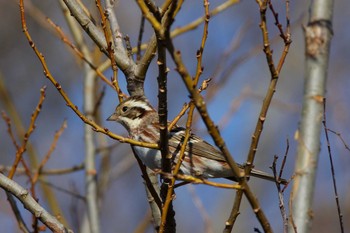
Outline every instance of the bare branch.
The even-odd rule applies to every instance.
[[[324,111],[323,117],[323,121],[322,121],[325,134],[327,143],[327,146],[331,170],[333,185],[334,192],[336,203],[338,215],[340,228],[342,233],[344,233],[344,228],[343,215],[340,207],[338,191],[337,192],[337,187],[335,175],[335,171],[333,162],[333,158],[332,154],[331,149],[327,127],[326,112],[326,98],[324,98],[323,103],[323,109],[324,107],[323,113]]]
[[[16,153],[16,157],[11,170],[8,175],[9,178],[12,179],[16,171],[18,165],[22,158],[23,153],[25,152],[28,140],[32,132],[34,131],[35,127],[35,122],[41,110],[42,104],[45,98],[45,88],[47,87],[43,87],[42,89],[41,87],[41,95],[38,103],[31,117],[31,121],[27,131],[24,136],[23,142],[21,146],[17,151]]]
[[[8,178],[0,173],[0,187],[14,195],[17,199],[21,201],[25,208],[31,212],[35,216],[52,231],[58,233],[67,233],[65,232],[73,233],[73,231],[67,228],[62,224],[53,216],[48,213],[43,207],[39,205],[37,201],[34,200],[27,190],[22,187],[14,181]]]

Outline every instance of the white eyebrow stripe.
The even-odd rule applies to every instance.
[[[129,106],[132,108],[133,107],[140,107],[146,110],[147,111],[153,110],[153,109],[148,103],[139,101],[132,100],[129,102]]]

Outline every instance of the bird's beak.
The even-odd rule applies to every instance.
[[[114,113],[105,120],[110,121],[116,121],[118,118],[117,114],[115,113]]]

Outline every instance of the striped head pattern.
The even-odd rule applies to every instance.
[[[106,120],[110,121],[114,121],[118,122],[124,126],[128,131],[130,136],[135,139],[142,140],[139,136],[142,133],[152,125],[153,127],[158,124],[158,115],[156,111],[144,96],[133,96],[126,99],[117,106],[114,113]],[[156,126],[156,132],[157,136],[159,128]]]

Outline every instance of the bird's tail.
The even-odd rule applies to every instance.
[[[282,178],[278,179],[280,180],[276,180],[276,178],[272,175],[270,175],[270,174],[259,170],[253,169],[251,171],[251,176],[263,179],[268,180],[275,182],[277,181],[278,182],[284,185],[288,183],[288,181]]]
[[[284,185],[285,185],[289,182],[285,179],[281,178],[278,180],[272,175],[268,173],[259,170],[253,169],[252,170],[250,175],[254,177],[263,179],[268,180],[274,182],[278,182]],[[238,182],[238,181],[237,177],[227,177],[225,178],[233,181]]]

